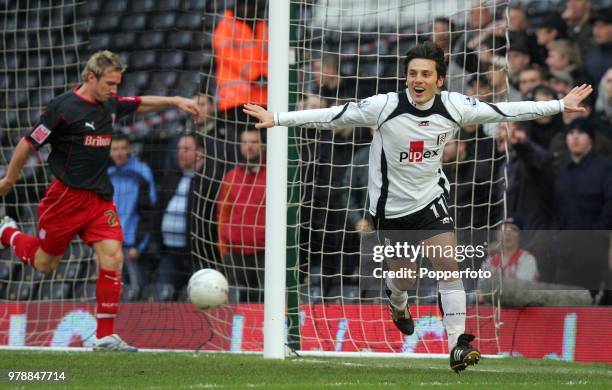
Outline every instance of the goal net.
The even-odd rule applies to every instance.
[[[96,50],[108,49],[117,52],[128,66],[119,94],[126,96],[149,94],[197,96],[207,114],[205,120],[196,124],[174,110],[130,118],[117,126],[131,137],[134,153],[151,167],[157,184],[163,181],[170,169],[177,169],[177,141],[184,132],[194,133],[205,148],[204,165],[196,171],[192,196],[190,243],[191,255],[176,284],[158,283],[160,242],[152,242],[146,268],[147,281],[140,287],[126,280],[117,327],[126,340],[140,347],[190,349],[198,347],[238,351],[260,351],[262,347],[264,269],[262,188],[265,156],[257,144],[265,141],[265,134],[253,136],[254,122],[243,114],[239,105],[248,101],[266,104],[267,58],[268,1],[258,0],[191,0],[92,0],[0,1],[0,29],[3,39],[0,60],[2,160],[5,168],[17,142],[37,119],[41,109],[52,97],[77,84],[83,63]],[[417,331],[412,337],[403,337],[390,321],[381,279],[373,277],[374,263],[369,255],[375,239],[367,219],[367,157],[372,129],[317,130],[305,128],[290,130],[287,249],[287,344],[298,351],[447,352],[435,284],[420,283],[409,293]],[[326,107],[404,88],[403,56],[415,44],[432,39],[447,51],[450,65],[445,88],[490,100],[505,100],[504,91],[489,84],[487,62],[495,58],[503,69],[505,35],[488,34],[496,24],[505,21],[505,1],[484,1],[477,7],[473,1],[397,0],[387,1],[291,0],[291,41],[292,75],[289,88],[292,109]],[[90,248],[75,239],[55,272],[45,276],[21,264],[7,249],[0,254],[0,345],[90,345],[96,321],[92,315],[97,267]],[[465,128],[445,154],[444,170],[451,183],[450,206],[462,243],[483,243],[504,217],[503,176],[498,171],[505,154],[497,152],[493,138],[495,129]],[[51,178],[44,162],[48,149],[32,157],[13,193],[0,201],[5,214],[13,216],[27,233],[36,232],[36,206]],[[230,284],[230,305],[201,314],[187,304],[185,286],[190,272],[206,266],[223,271]],[[476,334],[483,353],[498,353],[498,306],[476,300],[474,283],[465,280],[469,303],[467,331]],[[245,157],[247,141],[255,144],[255,157]],[[232,27],[231,18],[242,14],[247,21]],[[479,267],[481,259],[468,259],[462,266]]]
[[[368,151],[373,129],[364,128],[331,130],[290,129],[289,147],[287,281],[287,309],[286,342],[290,347],[304,351],[418,352],[447,353],[436,284],[421,281],[409,293],[412,313],[416,318],[416,334],[406,338],[396,330],[389,317],[382,279],[372,276],[376,265],[371,256],[372,246],[376,241],[367,212],[367,187]],[[493,2],[413,0],[409,1],[379,1],[302,0],[291,2],[291,57],[293,61],[290,88],[291,109],[311,109],[343,104],[380,93],[403,90],[405,81],[403,59],[408,48],[431,39],[444,48],[450,62],[445,89],[472,95],[486,101],[506,101],[505,90],[488,82],[489,62],[495,61],[497,68],[504,69],[506,2]],[[222,35],[229,14],[251,12],[259,18],[267,14],[265,2],[251,1],[252,8],[241,10],[233,2],[218,1],[214,12],[205,13],[204,18],[216,22],[203,33],[213,40],[214,67],[204,70],[208,75],[206,94],[217,101],[214,114],[217,125],[215,145],[220,145],[207,158],[216,174],[207,178],[223,187],[231,170],[235,193],[247,191],[251,197],[233,198],[238,215],[217,224],[231,223],[230,233],[219,226],[217,240],[225,241],[224,253],[212,258],[196,247],[193,253],[200,261],[223,271],[231,282],[231,301],[251,311],[252,316],[263,318],[262,291],[264,284],[263,241],[257,241],[257,225],[262,222],[253,215],[264,210],[253,181],[262,165],[258,162],[245,163],[241,142],[255,123],[241,113],[240,98],[233,102],[226,97],[236,83],[246,83],[251,94],[249,102],[266,103],[258,94],[261,82],[271,75],[253,69],[269,59],[257,50],[264,43],[258,36],[258,29],[266,27],[249,21],[256,33],[247,37],[241,29],[232,37]],[[494,140],[495,128],[470,127],[463,130],[444,152],[444,169],[451,183],[450,204],[461,244],[485,244],[504,216],[503,176],[498,172],[505,154],[497,151]],[[486,353],[499,353],[497,330],[499,309],[488,296],[480,304],[476,296],[476,281],[464,279],[469,301],[467,331],[476,334],[480,348]],[[228,81],[221,67],[243,66],[242,72],[252,71],[248,78]],[[478,269],[484,258],[471,258],[461,264],[462,268]],[[205,231],[195,233],[198,243],[212,243]],[[198,215],[204,213],[210,194],[203,194]],[[235,170],[252,171],[236,181]],[[216,207],[226,208],[226,200],[217,197]],[[256,46],[251,51],[243,50],[248,45]],[[250,328],[245,333],[262,331]]]

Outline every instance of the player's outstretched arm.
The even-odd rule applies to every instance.
[[[593,90],[591,85],[584,84],[580,86],[573,88],[563,99],[547,101],[531,101],[511,102],[493,103],[481,102],[476,99],[457,93],[449,93],[449,103],[448,107],[452,114],[457,114],[459,125],[479,124],[512,121],[525,121],[532,120],[546,116],[550,116],[558,114],[562,112],[580,112],[585,110],[578,105],[591,94]]]
[[[16,147],[7,169],[5,177],[0,180],[0,196],[4,196],[9,193],[21,174],[22,170],[29,158],[30,150],[29,144],[22,138]]]
[[[383,95],[381,94],[364,99],[358,102],[350,102],[343,105],[326,108],[286,112],[270,112],[259,106],[251,104],[245,104],[243,108],[243,112],[256,118],[260,121],[256,128],[268,128],[276,125],[292,127],[306,127],[324,129],[331,129],[355,127],[377,127],[382,112],[389,100],[389,95]]]
[[[198,104],[191,99],[177,96],[173,97],[155,96],[141,96],[141,102],[137,110],[139,112],[146,112],[157,111],[174,107],[190,114],[196,120],[201,114]]]

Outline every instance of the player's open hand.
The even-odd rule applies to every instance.
[[[564,111],[568,113],[579,112],[584,112],[587,110],[583,107],[580,107],[579,104],[594,91],[591,85],[584,84],[574,88],[563,98],[564,106]]]
[[[181,97],[177,97],[176,103],[176,107],[185,112],[190,114],[194,121],[202,117],[202,114],[199,105],[191,99]]]
[[[258,119],[261,122],[254,126],[259,129],[260,128],[270,128],[274,126],[274,113],[266,110],[262,107],[257,105],[247,103],[244,105],[243,112]]]
[[[2,178],[0,181],[0,197],[3,197],[8,194],[11,190],[14,184],[5,178]]]

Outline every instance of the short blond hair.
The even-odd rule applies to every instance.
[[[579,68],[583,67],[582,66],[582,61],[580,51],[578,47],[569,40],[565,39],[559,39],[549,43],[546,48],[550,51],[556,51],[559,55],[564,57],[568,57],[572,65],[574,65]]]
[[[107,50],[94,53],[87,62],[81,74],[82,80],[87,81],[87,76],[91,71],[98,79],[102,77],[104,73],[110,70],[113,71],[120,71],[122,74],[126,69],[126,65],[122,64],[117,54]]]

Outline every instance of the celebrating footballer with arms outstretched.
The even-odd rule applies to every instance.
[[[464,125],[512,121],[525,121],[566,112],[582,111],[578,104],[593,92],[590,85],[575,87],[562,100],[489,104],[459,93],[440,91],[444,83],[446,68],[443,50],[429,41],[414,47],[407,52],[405,63],[407,80],[405,91],[376,95],[358,102],[330,108],[289,112],[269,112],[257,105],[245,104],[244,112],[257,118],[261,122],[256,127],[267,128],[275,126],[329,128],[372,127],[376,129],[370,149],[368,190],[370,202],[369,211],[373,218],[375,228],[386,243],[399,242],[397,231],[427,231],[422,238],[425,246],[456,247],[453,221],[448,212],[449,183],[441,168],[441,154],[445,144]],[[470,344],[474,336],[465,333],[466,297],[462,279],[447,278],[438,281],[444,323],[448,337],[451,368],[457,372],[479,362],[480,352]],[[407,292],[414,280],[386,277],[392,320],[401,332],[408,334],[414,333],[414,323],[409,312]],[[453,257],[446,257],[446,253],[437,253],[431,260],[436,270],[458,271],[458,264]],[[401,262],[386,260],[388,270],[400,270]]]
[[[38,207],[38,236],[32,236],[21,232],[12,218],[5,216],[0,225],[0,250],[10,245],[18,259],[44,273],[51,272],[58,264],[71,240],[78,234],[86,244],[91,245],[99,261],[99,270],[96,288],[96,309],[97,329],[93,347],[97,350],[137,351],[125,342],[113,330],[121,293],[121,272],[123,261],[122,232],[113,198],[113,187],[107,173],[110,157],[109,153],[115,121],[136,111],[141,112],[154,111],[175,107],[196,117],[200,115],[200,108],[193,100],[180,97],[147,96],[127,98],[116,96],[125,68],[116,54],[103,50],[92,55],[82,72],[82,84],[52,99],[34,127],[17,145],[4,177],[0,181],[0,196],[6,196],[18,179],[31,151],[37,151],[46,144],[52,145],[48,163],[54,178]]]

